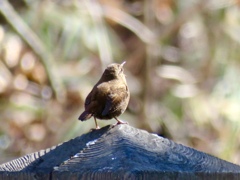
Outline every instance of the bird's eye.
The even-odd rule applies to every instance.
[[[122,73],[123,72],[123,68],[120,68],[118,72],[118,74]]]

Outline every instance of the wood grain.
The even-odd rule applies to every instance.
[[[80,179],[156,179],[160,177],[164,179],[240,179],[240,166],[231,163],[188,147],[181,145],[169,140],[132,127],[128,125],[119,125],[114,127],[110,126],[105,127],[99,130],[96,130],[76,138],[50,149],[34,153],[1,165],[0,166],[0,178],[13,173],[27,173],[25,178],[30,179],[32,177],[42,178],[65,179],[67,178]]]
[[[54,166],[56,166],[60,164],[71,157],[72,156],[83,149],[89,141],[91,141],[100,137],[109,127],[105,127],[98,131],[95,131],[81,136],[68,141],[48,149],[33,153],[0,165],[0,172],[3,171],[8,171],[12,172],[16,171],[29,172],[50,172],[52,171]]]
[[[127,125],[122,125],[110,130],[94,142],[89,144],[80,152],[58,167],[58,171],[88,172],[93,170],[97,172],[120,171],[160,171],[179,172],[177,171],[186,172],[240,172],[240,167],[231,163],[227,162],[206,154],[173,142],[169,140],[132,127]]]

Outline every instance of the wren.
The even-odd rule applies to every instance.
[[[114,63],[107,66],[100,79],[96,84],[88,95],[85,100],[85,108],[84,112],[80,115],[78,119],[82,121],[88,120],[92,117],[94,117],[95,124],[97,129],[99,129],[96,119],[103,119],[108,120],[113,118],[116,119],[117,123],[116,125],[121,124],[125,124],[127,123],[122,121],[116,118],[125,111],[127,107],[129,102],[130,94],[126,80],[124,72],[123,66],[126,62],[125,61],[121,64]]]

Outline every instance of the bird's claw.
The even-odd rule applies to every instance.
[[[98,126],[95,128],[91,128],[90,131],[99,130],[101,128]]]
[[[128,124],[128,122],[123,122],[125,121],[118,120],[117,123],[116,123],[112,126],[115,126],[121,124]]]

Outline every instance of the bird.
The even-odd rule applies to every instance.
[[[122,121],[117,118],[119,116],[125,111],[128,105],[130,97],[130,94],[124,72],[123,66],[126,62],[125,60],[122,64],[114,63],[107,66],[100,79],[94,86],[86,98],[84,103],[85,109],[81,115],[79,116],[78,120],[84,121],[89,119],[92,117],[94,118],[96,129],[100,129],[97,123],[97,119],[104,120],[108,120],[113,118],[118,122],[114,125],[123,124],[127,124],[127,122]]]

